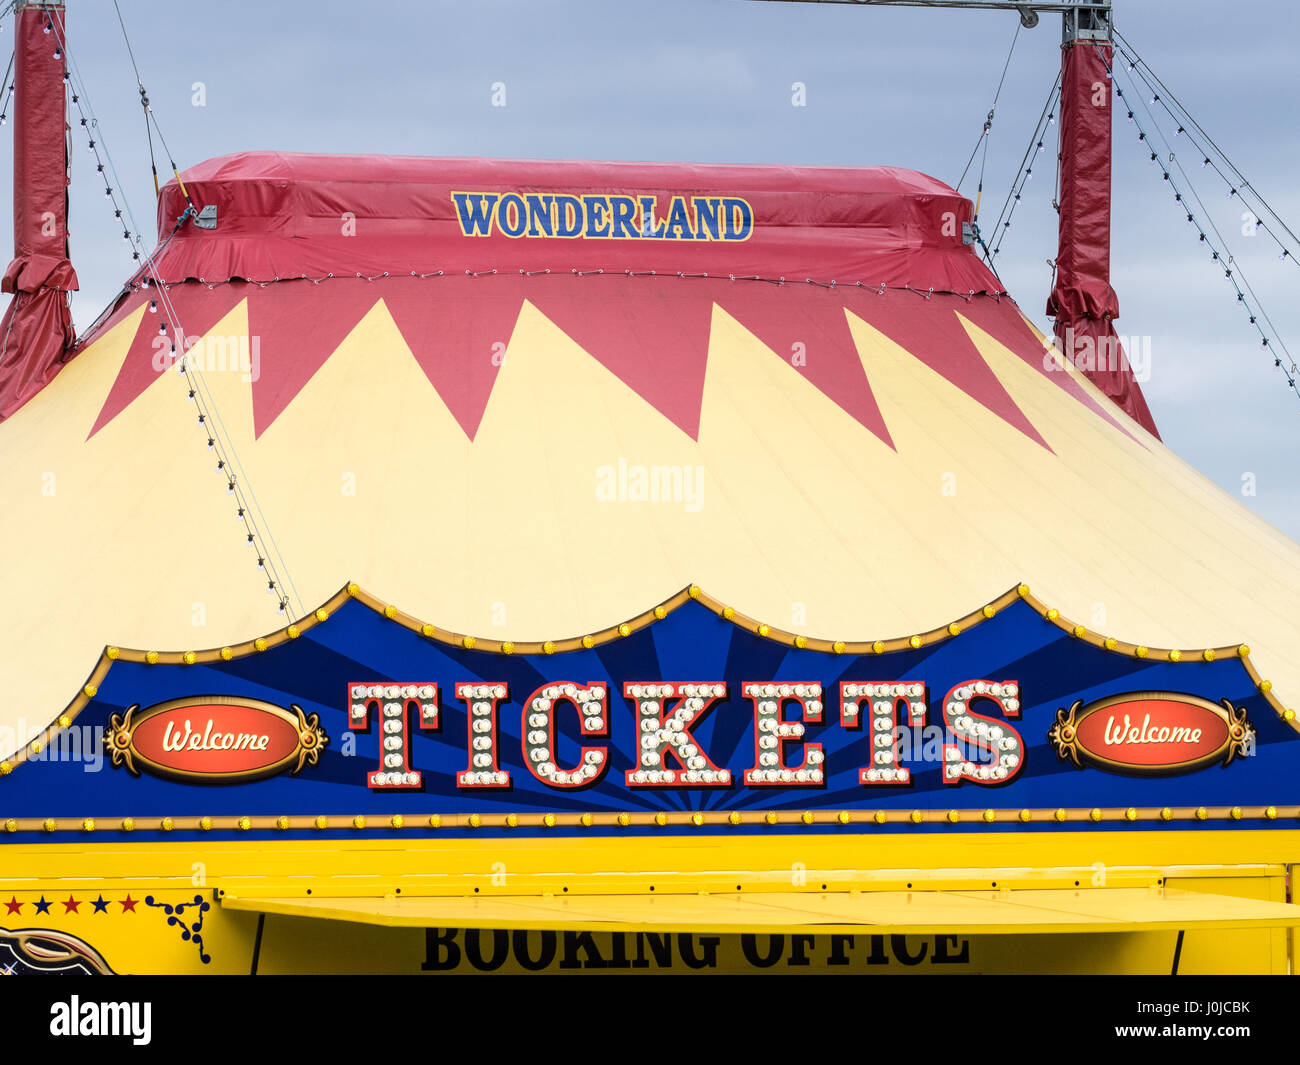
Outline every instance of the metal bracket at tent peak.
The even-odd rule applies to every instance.
[[[1062,44],[1067,45],[1079,41],[1100,41],[1109,42],[1112,38],[1111,8],[1109,3],[1102,4],[1081,4],[1063,13],[1063,33]]]

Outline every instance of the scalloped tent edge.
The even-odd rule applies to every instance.
[[[797,649],[823,653],[861,655],[915,649],[954,639],[1018,600],[1024,600],[1043,620],[1075,638],[1113,654],[1178,663],[1211,662],[1223,657],[1239,660],[1251,681],[1280,718],[1300,734],[1296,712],[1284,705],[1254,667],[1246,643],[1199,649],[1155,648],[1098,635],[1062,615],[1033,595],[1027,584],[1021,583],[963,617],[941,627],[909,636],[870,641],[830,640],[796,634],[759,622],[704,592],[700,586],[693,583],[649,610],[598,632],[556,640],[520,642],[490,640],[444,630],[420,620],[349,582],[313,612],[274,631],[242,643],[198,651],[155,651],[106,646],[80,691],[55,720],[0,764],[0,775],[5,775],[41,751],[61,730],[68,728],[95,695],[116,660],[148,665],[194,665],[254,656],[288,642],[328,620],[339,607],[353,599],[405,629],[444,645],[505,655],[553,654],[592,649],[626,637],[660,620],[693,599],[724,620],[759,637]]]

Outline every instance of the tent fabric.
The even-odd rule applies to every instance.
[[[79,286],[67,254],[67,151],[65,137],[63,60],[54,57],[53,35],[44,32],[48,19],[57,20],[61,37],[64,9],[32,6],[21,9],[16,17],[14,132],[14,230],[15,254],[0,280],[0,291],[14,294],[0,324],[0,419],[6,418],[48,383],[70,356],[75,339],[67,293]]]
[[[809,276],[825,278],[872,242],[847,225],[773,236],[780,284],[709,272],[470,272],[484,238],[446,236],[438,251],[447,271],[283,280],[168,280],[163,293],[136,286],[52,382],[0,426],[0,537],[10,548],[1,573],[12,608],[0,621],[0,683],[24,695],[0,708],[0,722],[19,743],[54,719],[81,687],[105,645],[179,651],[237,643],[285,625],[206,438],[217,428],[272,550],[294,614],[311,612],[351,579],[414,616],[450,630],[517,642],[582,636],[635,616],[693,582],[746,615],[816,638],[872,641],[940,628],[1024,581],[1039,598],[1102,633],[1137,644],[1195,649],[1244,643],[1283,701],[1299,692],[1300,547],[1186,465],[1065,361],[1004,295],[809,282],[781,264],[781,248],[803,248]],[[813,218],[826,204],[792,172],[741,168],[730,187],[718,176],[709,193],[751,199],[760,222],[762,189],[795,216]],[[199,426],[184,376],[166,370],[165,314],[184,332],[212,422]],[[942,221],[913,238],[956,271],[982,269],[969,247],[942,245]],[[930,179],[911,178],[893,186],[898,217],[941,207],[913,194]],[[632,481],[666,470],[680,487],[655,500],[636,494]],[[543,238],[512,242],[531,262],[582,243]],[[575,193],[603,164],[545,164]],[[357,237],[323,238],[322,264],[363,239],[365,217],[357,214]],[[866,172],[834,179],[864,188],[903,179]],[[681,254],[717,257],[728,249],[684,242]],[[890,214],[883,191],[860,211]],[[730,254],[753,255],[759,231]]]
[[[961,241],[961,223],[970,219],[971,203],[940,181],[906,169],[519,161],[247,152],[215,158],[185,172],[185,186],[196,207],[216,206],[218,222],[215,231],[185,225],[162,247],[157,266],[163,281],[279,278],[496,271],[644,271],[728,274],[878,284],[962,292],[999,292],[1003,287]],[[754,228],[745,240],[616,238],[520,239],[495,230],[491,236],[464,238],[452,193],[654,197],[656,220],[670,222],[672,196],[739,198],[753,206]],[[169,234],[188,204],[174,180],[163,189],[158,208],[160,238]]]
[[[159,334],[159,323],[170,313],[189,340],[198,340],[231,309],[246,302],[250,339],[240,348],[236,337],[206,346],[207,357],[257,360],[256,373],[249,372],[255,435],[264,434],[324,366],[334,350],[381,300],[428,380],[471,441],[475,438],[499,375],[501,357],[525,303],[538,309],[682,432],[698,440],[714,305],[737,319],[774,350],[785,352],[798,372],[890,447],[893,443],[852,340],[846,312],[858,314],[910,349],[931,368],[1042,446],[1047,445],[975,352],[957,314],[1002,337],[1028,364],[1102,418],[1118,426],[1108,403],[1097,403],[1061,371],[1010,299],[801,284],[778,285],[726,278],[557,274],[524,278],[507,273],[495,275],[282,281],[262,286],[243,282],[167,284],[163,308],[139,319],[129,351],[92,428],[92,436],[123,412],[160,375],[171,340]],[[106,327],[159,296],[154,289],[132,293]]]
[[[1110,284],[1110,234],[1112,109],[1110,67],[1112,47],[1089,41],[1064,47],[1061,104],[1060,240],[1054,286],[1048,300],[1047,313],[1055,319],[1055,332],[1060,348],[1070,357],[1078,356],[1087,376],[1121,408],[1152,434],[1159,435],[1142,391],[1119,344],[1112,323],[1119,315],[1118,297]]]
[[[245,298],[261,370],[251,385],[255,435],[264,434],[381,297],[416,360],[470,440],[475,438],[498,376],[499,358],[465,358],[466,352],[503,350],[525,301],[536,307],[687,435],[697,438],[714,303],[783,350],[815,385],[884,442],[891,439],[849,337],[844,311],[854,305],[981,402],[1042,443],[982,363],[957,356],[970,345],[953,314],[923,314],[921,302],[959,300],[977,319],[1000,320],[1026,358],[1045,366],[1040,345],[961,233],[971,203],[933,178],[897,168],[851,169],[321,156],[255,152],[217,158],[185,173],[186,196],[173,180],[160,198],[157,266],[164,294],[135,280],[91,340],[114,326],[142,303],[161,301],[162,312],[145,318],[91,432],[98,433],[157,377],[168,340],[153,327],[172,315],[185,336],[196,338]],[[651,229],[702,210],[699,203],[744,204],[751,214],[744,240],[713,239],[702,223],[692,239],[679,227],[666,239],[646,239],[625,228],[618,238],[507,237],[500,216],[487,224],[491,235],[465,235],[467,196],[479,207],[511,195],[562,212],[557,198],[573,202],[614,197],[652,208]],[[216,230],[174,224],[191,204],[217,207]],[[1055,385],[1076,389],[1068,375],[1052,374]]]

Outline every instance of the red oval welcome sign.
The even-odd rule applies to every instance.
[[[1251,731],[1244,709],[1236,709],[1226,699],[1221,706],[1193,695],[1167,692],[1141,692],[1109,697],[1087,705],[1077,701],[1068,713],[1061,709],[1048,737],[1056,744],[1059,756],[1114,772],[1148,775],[1166,775],[1189,772],[1217,763],[1227,764],[1244,749]]]
[[[295,774],[306,764],[315,764],[328,739],[319,725],[317,715],[305,716],[297,705],[288,710],[260,701],[207,696],[169,701],[142,711],[133,706],[122,716],[113,716],[107,742],[114,765],[125,764],[134,774],[143,769],[160,776],[199,783],[232,783],[263,779],[291,767]]]

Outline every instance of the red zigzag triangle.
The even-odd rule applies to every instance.
[[[116,379],[87,438],[91,438],[143,393],[167,368],[155,356],[170,356],[171,339],[159,333],[160,324],[168,319],[165,304],[161,300],[157,311],[144,314]],[[203,337],[245,296],[248,286],[239,282],[217,285],[211,289],[198,281],[168,286],[167,300],[173,308],[176,321],[168,325],[183,330],[187,338]],[[155,290],[150,288],[148,298],[153,300]]]
[[[532,278],[527,298],[553,323],[690,437],[698,440],[714,296],[717,282],[707,279],[683,279],[675,277],[629,277],[621,273],[596,277],[564,275]]]
[[[1113,416],[1111,412],[1094,400],[1070,374],[1058,369],[1049,370],[1044,360],[1045,347],[1023,317],[1018,307],[1009,298],[1000,300],[976,299],[959,312],[1081,403],[1132,439],[1137,440]]]
[[[843,312],[844,301],[835,291],[804,284],[773,285],[767,282],[727,282],[716,302],[778,356],[786,360],[824,394],[892,449],[896,449],[864,370]]]
[[[978,351],[957,317],[983,296],[969,302],[957,296],[936,294],[928,297],[907,290],[888,290],[881,295],[874,290],[846,289],[844,298],[848,309],[874,327],[1000,418],[1049,451],[1050,447],[1012,399]]]
[[[260,358],[260,373],[252,388],[254,435],[259,438],[296,396],[379,299],[382,290],[364,279],[342,278],[315,283],[309,280],[280,281],[264,288],[256,287],[250,295],[248,315],[250,343],[256,343]]]
[[[388,279],[382,288],[384,302],[422,370],[470,440],[475,438],[493,388],[524,299],[522,279],[516,275],[498,275],[478,278],[455,275],[427,279],[409,278]]]

